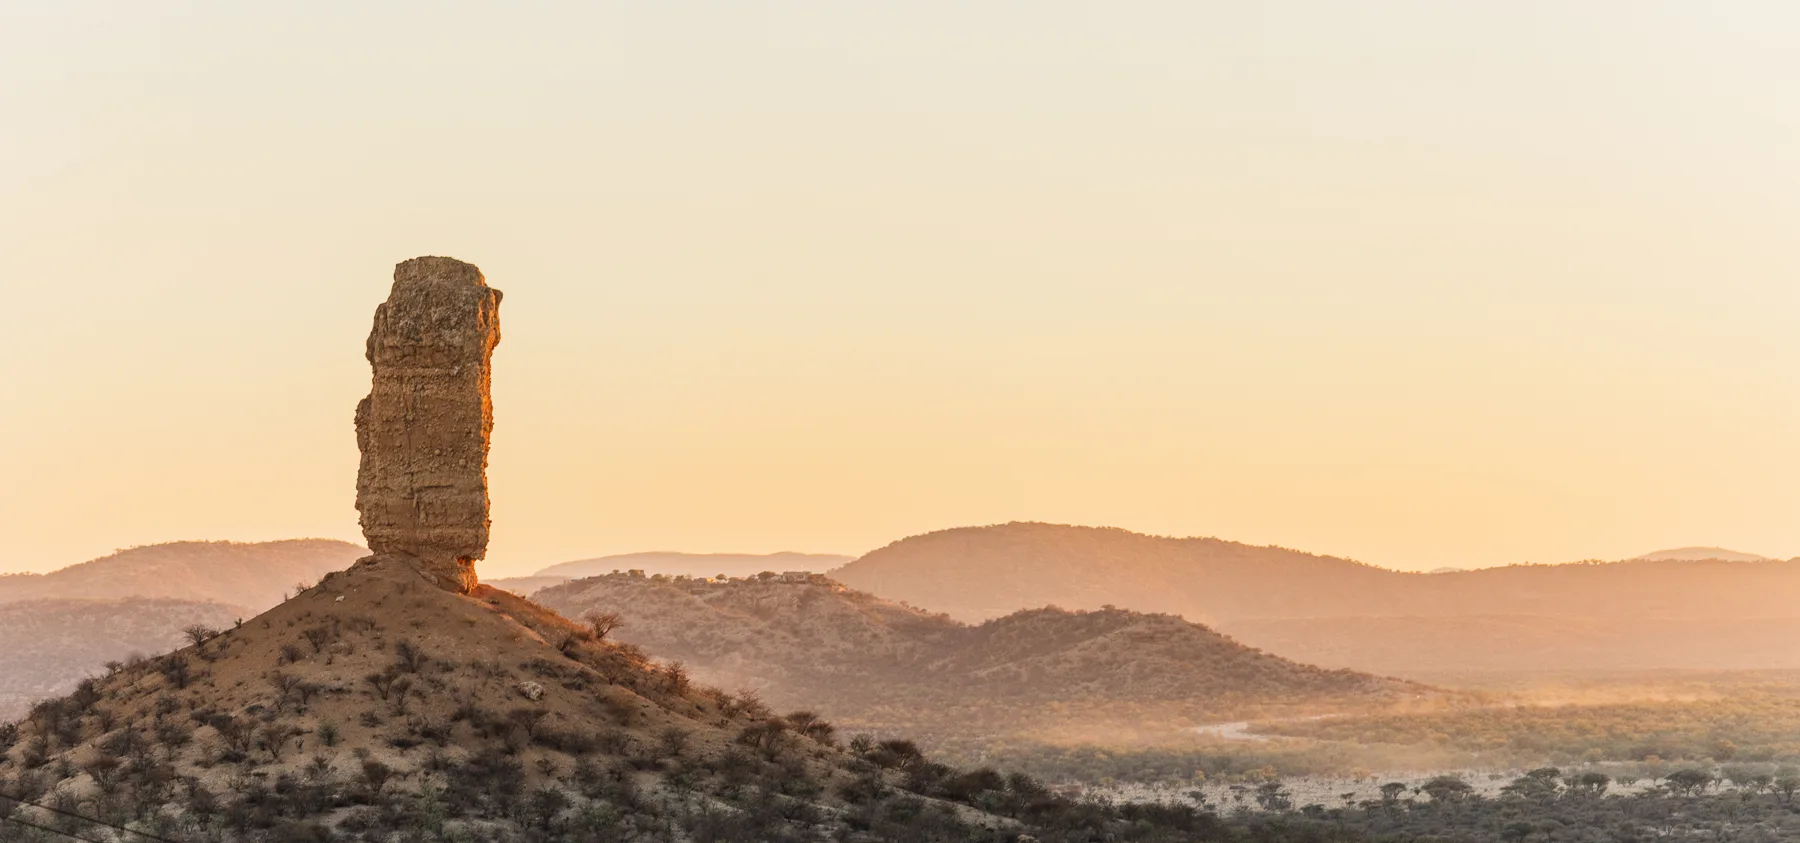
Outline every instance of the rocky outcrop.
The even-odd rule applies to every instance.
[[[490,527],[486,469],[493,418],[490,392],[492,351],[500,340],[498,309],[503,294],[489,287],[477,267],[448,257],[420,257],[397,264],[390,298],[377,309],[366,352],[374,373],[372,391],[357,407],[356,428],[362,455],[358,481],[357,506],[366,540],[375,557],[400,556],[439,586],[465,594],[478,583],[473,563],[485,557]]]

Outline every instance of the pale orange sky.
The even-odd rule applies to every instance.
[[[1026,518],[1273,543],[1404,568],[1623,557],[1672,545],[1713,544],[1782,557],[1800,552],[1800,300],[1799,13],[1785,3],[1316,2],[1265,3],[167,3],[13,2],[0,7],[0,343],[0,570],[49,570],[135,544],[190,538],[357,537],[351,411],[369,385],[361,344],[397,260],[440,253],[477,263],[507,295],[496,367],[495,528],[487,575],[519,574],[570,558],[637,550],[861,552],[930,529]]]

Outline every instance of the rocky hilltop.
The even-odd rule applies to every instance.
[[[546,787],[560,793],[551,815],[592,835],[556,839],[612,839],[605,834],[646,831],[675,796],[660,784],[660,771],[680,769],[695,781],[763,781],[774,765],[799,793],[819,796],[855,783],[849,754],[784,721],[752,747],[738,739],[774,716],[754,701],[702,688],[678,668],[661,667],[635,651],[595,640],[590,632],[508,593],[479,586],[464,596],[428,584],[403,560],[382,556],[340,574],[257,618],[160,658],[116,669],[64,698],[41,703],[14,730],[0,735],[0,782],[40,802],[56,798],[101,811],[115,804],[166,833],[191,833],[220,818],[219,839],[242,840],[258,829],[352,822],[366,828],[410,827],[440,839],[446,825],[501,835]],[[559,817],[578,798],[615,808],[581,817]]]

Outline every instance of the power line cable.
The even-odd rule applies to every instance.
[[[6,822],[68,838],[86,843],[96,843],[96,842],[69,832],[62,831],[15,818],[10,816],[0,817],[0,821]]]
[[[159,843],[180,843],[178,841],[122,826],[113,824],[100,819],[15,797],[0,791],[0,801],[7,801],[33,807],[63,816],[134,835]],[[12,821],[10,816],[0,818]],[[86,839],[78,837],[74,839]]]

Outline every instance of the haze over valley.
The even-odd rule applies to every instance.
[[[1559,703],[1553,685],[1577,673],[1614,690],[1608,701],[1653,698],[1685,671],[1798,670],[1800,563],[1687,550],[1610,563],[1591,562],[1424,574],[1394,572],[1342,559],[1210,539],[1169,539],[1103,528],[1017,523],[949,530],[901,540],[858,559],[825,555],[627,554],[548,566],[535,576],[495,582],[572,619],[607,612],[621,621],[612,639],[686,665],[702,682],[756,691],[773,704],[818,709],[844,724],[911,736],[942,748],[994,742],[1160,746],[1183,743],[1192,727],[1239,720],[1279,720],[1363,712],[1480,707],[1501,699],[1530,703],[1534,686]],[[194,624],[216,627],[255,614],[366,552],[346,543],[310,540],[261,544],[181,543],[139,548],[44,575],[0,578],[5,623],[34,643],[0,656],[8,668],[0,702],[17,714],[30,700],[65,692],[108,662],[167,650]],[[280,594],[267,583],[291,582]]]
[[[547,724],[577,724],[595,716],[580,701],[597,680],[657,702],[601,737],[605,745],[754,745],[746,725],[741,734],[656,724],[692,705],[732,723],[746,711],[796,711],[780,728],[861,735],[852,756],[905,767],[913,752],[969,767],[998,766],[1078,795],[1087,792],[1128,803],[1171,801],[1215,809],[1281,814],[1284,805],[1339,798],[1386,805],[1391,793],[1375,785],[1397,781],[1426,795],[1416,812],[1448,799],[1442,788],[1467,786],[1497,807],[1554,764],[1653,804],[1704,778],[1745,794],[1800,760],[1800,564],[1710,547],[1681,548],[1615,561],[1405,573],[1339,558],[1211,538],[1159,538],[1111,528],[1029,523],[956,528],[905,538],[858,558],[818,554],[690,554],[666,551],[578,559],[472,591],[505,623],[528,628],[544,654],[511,656],[535,679],[492,689],[501,696],[461,713],[407,698],[412,681],[455,682],[470,630],[492,642],[479,647],[518,647],[518,633],[488,628],[430,587],[344,541],[177,542],[124,551],[40,575],[0,576],[0,717],[64,717],[77,702],[159,675],[177,691],[185,680],[211,687],[292,686],[283,705],[299,705],[349,746],[386,738],[377,718],[335,708],[358,698],[349,685],[311,685],[264,664],[310,665],[338,676],[338,658],[363,671],[373,695],[388,687],[393,709],[430,742],[433,719],[492,716],[507,705],[505,687],[546,689],[545,679],[578,691],[531,710]],[[532,726],[522,741],[584,757],[580,726]],[[213,732],[254,728],[224,713],[206,713]],[[476,793],[479,768],[446,778],[446,787]],[[401,663],[378,668],[393,623]],[[199,680],[183,679],[193,652],[208,667]],[[208,704],[258,707],[257,692]],[[918,784],[953,800],[962,784]],[[508,734],[476,721],[474,736]]]
[[[0,579],[0,843],[1793,843],[1800,840],[1800,557],[1800,248],[1800,6],[1767,2],[1038,2],[274,3],[9,0],[0,4]]]

